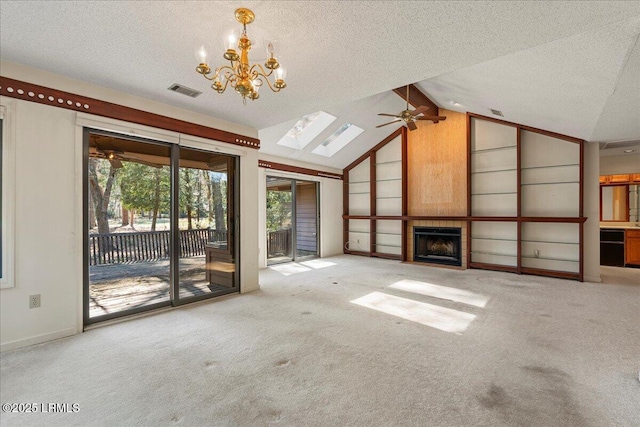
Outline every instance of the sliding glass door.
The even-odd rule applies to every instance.
[[[178,300],[187,300],[198,299],[205,296],[226,294],[237,290],[234,236],[235,223],[234,208],[234,182],[235,158],[187,148],[180,148],[179,175],[179,219],[178,223],[180,239],[179,285]]]
[[[236,221],[237,157],[180,147],[169,144],[99,131],[85,129],[84,194],[85,263],[84,270],[84,322],[88,324],[165,306],[175,305],[238,291]]]
[[[295,212],[296,260],[308,257],[314,257],[318,255],[318,203],[317,182],[295,180]]]
[[[273,177],[267,177],[267,258],[269,264],[275,263],[293,261],[293,221],[294,216],[293,211],[293,189],[292,180]]]
[[[318,198],[317,183],[315,182],[268,176],[267,181],[267,210],[266,214],[267,244],[267,263],[272,264],[294,261],[317,256],[318,252]]]

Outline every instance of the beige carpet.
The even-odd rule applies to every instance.
[[[1,413],[1,426],[174,426],[266,426],[637,426],[640,422],[640,270],[607,269],[603,275],[610,283],[595,284],[475,270],[456,271],[353,256],[341,256],[297,264],[286,264],[261,272],[261,291],[183,308],[92,330],[73,337],[0,355],[0,399],[2,403],[78,403],[78,412],[33,414]]]

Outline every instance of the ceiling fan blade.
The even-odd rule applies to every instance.
[[[383,124],[376,126],[376,128],[378,128],[401,121],[400,119],[396,119],[396,120]]]
[[[418,116],[420,117],[415,117],[416,120],[425,120],[438,121],[442,121],[446,120],[446,117],[444,116]]]
[[[429,107],[425,106],[419,106],[419,107],[412,111],[410,111],[411,114],[415,116],[426,112],[429,110]]]
[[[378,114],[379,116],[383,116],[394,117],[400,118],[400,116],[395,114],[379,113]]]
[[[408,121],[407,124],[408,129],[411,131],[415,130],[417,129],[417,125],[412,121]]]

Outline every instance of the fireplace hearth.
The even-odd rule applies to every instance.
[[[461,266],[462,262],[461,243],[461,228],[423,227],[414,227],[413,231],[414,243],[414,261],[457,266]]]

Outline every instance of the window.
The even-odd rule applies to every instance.
[[[14,197],[15,192],[14,187],[14,141],[13,100],[3,99],[0,108],[0,288],[14,287],[13,267],[14,259]]]
[[[319,111],[302,117],[278,142],[278,144],[291,148],[301,150],[327,128],[336,118],[336,117],[322,111]]]
[[[320,145],[313,150],[312,153],[328,157],[332,157],[336,153],[344,147],[364,131],[363,129],[350,123],[345,123],[335,132],[330,136]]]

